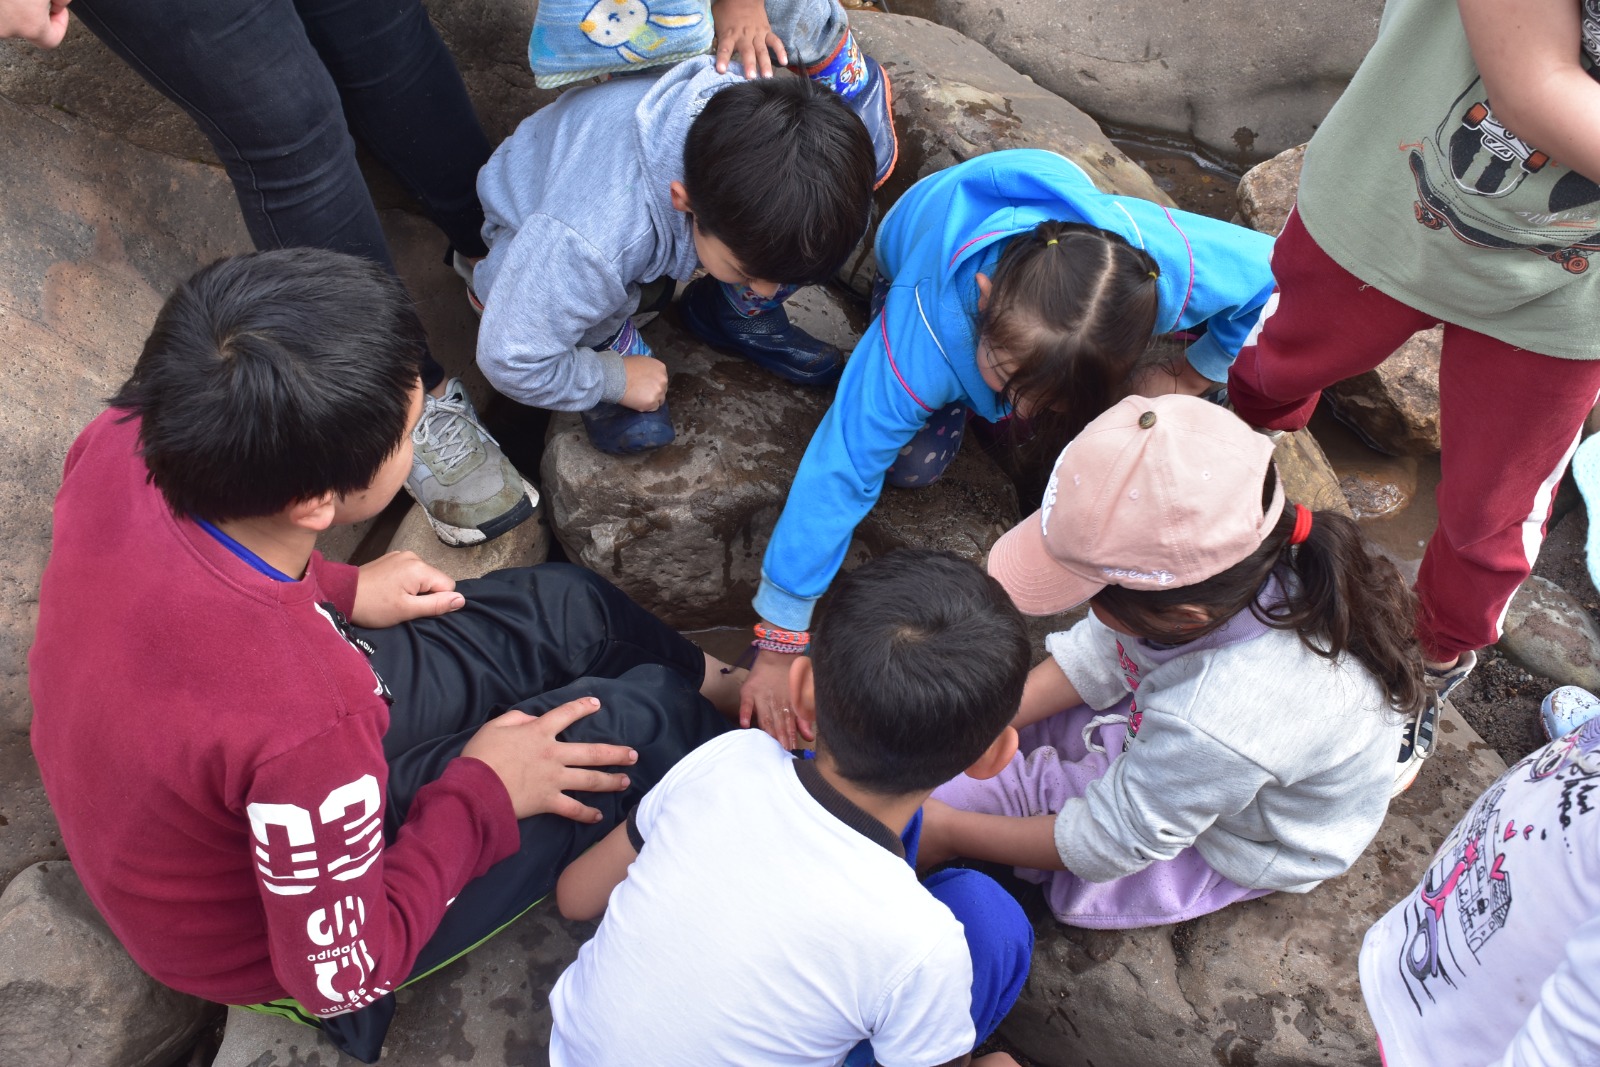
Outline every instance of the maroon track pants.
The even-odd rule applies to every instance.
[[[1600,361],[1565,359],[1528,352],[1463,326],[1446,322],[1440,372],[1441,478],[1437,492],[1439,524],[1425,551],[1417,584],[1421,607],[1417,632],[1429,659],[1442,662],[1497,641],[1510,598],[1529,574],[1543,538],[1555,489],[1576,446],[1584,420],[1600,393]],[[1254,426],[1295,431],[1306,426],[1323,387],[1374,368],[1415,332],[1437,325],[1435,319],[1396,300],[1344,270],[1320,248],[1306,230],[1294,211],[1272,253],[1278,288],[1229,373],[1229,395],[1238,414]]]

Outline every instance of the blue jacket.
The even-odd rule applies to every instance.
[[[850,356],[832,405],[810,441],[765,554],[755,608],[762,618],[787,629],[805,629],[814,605],[843,562],[854,529],[878,499],[888,467],[932,414],[958,401],[992,423],[1009,415],[1008,405],[982,379],[977,362],[977,272],[991,277],[1007,241],[1046,220],[1081,221],[1117,233],[1152,255],[1160,267],[1157,335],[1205,324],[1207,332],[1186,350],[1192,368],[1221,383],[1274,287],[1269,265],[1272,238],[1247,229],[1131,197],[1104,194],[1071,161],[1043,150],[1018,149],[986,154],[923,179],[904,194],[879,227],[876,243],[878,270],[891,281],[886,303]]]

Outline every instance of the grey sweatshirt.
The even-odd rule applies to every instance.
[[[685,282],[698,266],[689,217],[669,204],[669,183],[683,180],[683,148],[690,124],[713,94],[743,79],[736,73],[716,74],[711,56],[681,63],[657,77],[631,76],[569,91],[522,122],[480,172],[477,188],[486,216],[484,235],[491,251],[475,270],[474,289],[484,305],[477,350],[477,363],[496,390],[524,404],[558,410],[588,410],[601,401],[619,401],[626,386],[621,356],[602,346],[638,306],[640,283],[666,276]]]
[[[1056,847],[1069,870],[1091,881],[1110,881],[1194,846],[1215,870],[1244,887],[1303,892],[1349,868],[1374,837],[1387,811],[1404,718],[1391,709],[1380,683],[1351,655],[1330,662],[1308,650],[1293,631],[1271,630],[1245,611],[1220,631],[1192,644],[1165,649],[1112,631],[1093,617],[1047,639],[1047,648],[1088,705],[1103,710],[1135,692],[1137,730],[1103,777],[1063,808],[1055,824]]]

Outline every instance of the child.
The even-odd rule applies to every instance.
[[[1014,725],[1024,729],[1021,753],[990,782],[963,776],[937,790],[924,824],[924,861],[959,855],[1015,865],[1041,883],[1057,919],[1077,927],[1122,928],[1180,922],[1276,890],[1303,893],[1346,870],[1376,835],[1393,789],[1410,783],[1423,752],[1417,747],[1396,766],[1403,742],[1402,716],[1421,712],[1426,700],[1419,654],[1410,635],[1411,599],[1392,565],[1368,552],[1352,520],[1288,503],[1271,461],[1273,444],[1218,406],[1187,396],[1124,399],[1089,425],[1060,455],[1040,511],[1004,536],[991,551],[989,566],[1023,612],[1047,616],[1088,600],[1091,617],[1046,641],[1052,657],[1033,670]]]
[[[814,283],[830,277],[864,233],[872,200],[873,154],[867,131],[838,96],[809,81],[791,75],[753,82],[717,72],[709,56],[681,64],[656,78],[625,78],[571,91],[533,115],[497,150],[478,178],[490,255],[475,268],[473,286],[483,305],[478,364],[498,390],[526,405],[583,412],[590,439],[602,452],[627,453],[663,446],[674,437],[665,399],[667,372],[639,336],[630,317],[640,309],[641,285],[663,278],[687,280],[702,264],[712,277],[772,297],[783,283]],[[746,348],[742,354],[781,375],[805,382],[822,382],[837,372],[837,359],[795,349]]]
[[[870,563],[841,580],[827,597],[813,657],[792,659],[793,700],[818,722],[817,759],[796,760],[765,733],[747,730],[709,743],[685,759],[611,835],[569,867],[557,887],[557,903],[568,918],[606,918],[552,990],[552,1066],[732,1064],[957,1064],[994,1029],[1019,994],[1030,960],[1032,930],[1015,901],[983,874],[951,869],[920,884],[914,874],[922,804],[935,784],[964,767],[980,778],[1005,766],[1017,742],[1007,723],[1021,695],[1029,657],[1022,621],[998,585],[971,565],[939,553],[900,551]],[[1014,1064],[1002,1054],[978,1063]]]
[[[395,1008],[390,991],[475,946],[548,892],[563,864],[601,837],[675,760],[724,728],[708,697],[731,713],[737,696],[718,664],[594,575],[563,565],[504,571],[458,585],[411,554],[391,554],[358,569],[321,559],[312,544],[328,525],[359,522],[383,509],[411,469],[410,431],[422,413],[420,321],[398,282],[376,265],[342,254],[303,248],[233,257],[203,269],[169,298],[129,380],[68,453],[30,662],[33,748],[69,854],[88,894],[134,959],[163,984],[216,1002],[259,1006],[321,1026],[338,1046],[371,1063]]]
[[[955,455],[969,412],[995,423],[1016,412],[1026,417],[1035,440],[1050,455],[1127,390],[1203,392],[1217,387],[1271,290],[1270,237],[1135,198],[1100,193],[1080,169],[1059,155],[1036,150],[1007,150],[984,155],[919,181],[891,210],[878,230],[876,248],[880,279],[876,316],[850,359],[836,399],[810,442],[765,553],[762,580],[753,606],[767,627],[803,635],[814,603],[839,569],[855,527],[874,505],[884,484],[915,488],[935,482]],[[777,643],[765,637],[743,699],[742,714],[792,740],[796,726],[782,711],[783,657]],[[1154,334],[1204,329],[1171,375],[1158,370],[1130,384],[1130,373]]]
[[[1378,40],[1307,149],[1298,200],[1273,253],[1280,290],[1229,380],[1237,413],[1256,426],[1285,429],[1304,427],[1324,386],[1375,367],[1414,332],[1444,322],[1439,415],[1443,441],[1438,527],[1424,554],[1417,582],[1419,633],[1433,686],[1445,697],[1476,665],[1476,650],[1497,641],[1510,598],[1532,570],[1555,490],[1600,388],[1600,273],[1590,262],[1600,247],[1600,0],[1392,0],[1385,8]]]
[[[1361,988],[1388,1067],[1591,1064],[1600,1060],[1600,881],[1595,876],[1595,857],[1600,854],[1600,813],[1585,799],[1600,783],[1600,721],[1594,720],[1594,698],[1560,689],[1555,695],[1577,696],[1581,709],[1570,731],[1515,764],[1483,794],[1446,839],[1417,888],[1368,930],[1360,956]]]

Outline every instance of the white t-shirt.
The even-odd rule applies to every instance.
[[[747,729],[711,740],[684,759],[644,798],[634,816],[640,854],[614,893],[598,931],[552,989],[551,1067],[704,1067],[708,1065],[837,1065],[862,1039],[870,1039],[883,1067],[935,1067],[971,1051],[976,1037],[970,1015],[972,970],[962,925],[919,882],[903,856],[898,837],[826,784],[810,761],[796,761],[764,732]]]
[[[1360,958],[1360,984],[1390,1067],[1482,1067],[1570,1067],[1600,1064],[1600,720],[1592,721],[1573,735],[1551,743],[1520,761],[1483,794],[1445,841],[1418,887],[1368,931]]]

